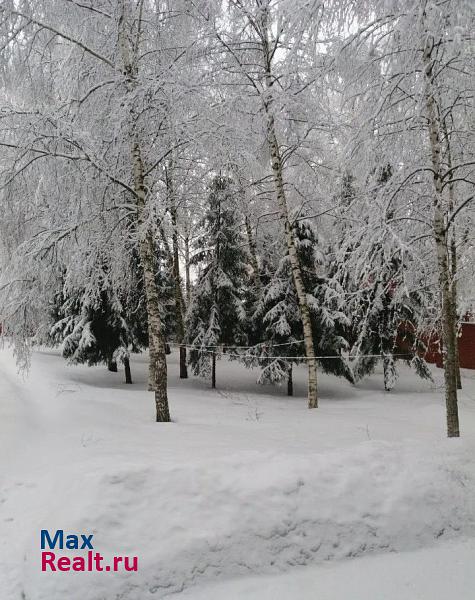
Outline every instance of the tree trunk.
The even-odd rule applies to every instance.
[[[290,222],[283,178],[283,163],[276,133],[275,122],[272,110],[272,88],[274,81],[272,75],[272,54],[268,38],[269,29],[268,24],[268,9],[264,8],[261,12],[262,40],[262,47],[265,72],[266,94],[262,97],[263,105],[267,119],[267,140],[270,153],[272,171],[279,209],[285,232],[285,238],[298,300],[303,329],[304,342],[308,369],[308,408],[314,408],[318,407],[317,388],[317,369],[310,312],[302,276],[301,268],[294,237],[292,226]]]
[[[125,378],[125,383],[128,384],[132,384],[132,378],[131,374],[130,361],[129,357],[125,357],[123,361],[124,366]]]
[[[451,272],[452,294],[453,317],[454,325],[454,333],[453,331],[454,339],[455,359],[456,379],[457,389],[461,390],[462,388],[460,366],[459,345],[458,341],[457,306],[457,283],[456,279],[457,269],[457,255],[456,246],[455,229],[452,233],[452,237],[450,245],[451,255]]]
[[[290,260],[294,283],[297,293],[303,328],[303,332],[308,371],[308,408],[314,408],[318,407],[317,388],[317,370],[310,313],[303,281],[300,264],[292,228],[289,217],[283,182],[282,163],[280,152],[274,129],[273,116],[269,116],[268,134],[274,180],[281,217],[284,225],[286,242]]]
[[[396,374],[395,370],[394,357],[389,354],[383,354],[383,373],[384,387],[385,391],[391,391],[394,386],[396,379]]]
[[[457,389],[462,389],[460,367],[459,349],[458,345],[457,308],[458,301],[457,288],[457,241],[455,223],[453,223],[450,239],[450,268],[451,276],[452,304],[454,312],[453,316],[454,322],[454,340],[455,352]],[[442,119],[442,125],[446,147],[447,163],[447,167],[450,173],[448,189],[449,197],[449,205],[448,210],[451,215],[455,207],[455,194],[453,178],[451,146],[445,119]]]
[[[292,363],[290,363],[288,371],[287,386],[287,395],[289,396],[293,396],[293,372]]]
[[[152,345],[154,341],[154,337],[151,331],[150,319],[148,322],[148,343],[149,353],[148,376],[148,388],[147,386],[148,391],[154,391],[155,387],[155,377],[156,379],[155,368],[156,364],[152,357],[156,355]]]
[[[117,362],[110,356],[108,359],[107,363],[107,367],[110,372],[118,372]]]
[[[180,358],[180,378],[188,378],[186,355],[185,337],[184,314],[185,311],[181,286],[179,263],[178,229],[176,199],[175,197],[173,175],[173,163],[171,160],[167,172],[167,187],[170,213],[172,224],[172,240],[173,262],[172,262],[174,286],[175,312],[177,340],[180,345],[179,360]]]
[[[183,379],[184,379],[188,378],[187,363],[187,355],[186,344],[181,344],[179,350],[179,365],[180,363],[179,372],[179,377]]]
[[[434,46],[433,41],[428,36],[423,51],[425,83],[425,100],[428,122],[429,143],[430,147],[433,172],[434,190],[433,213],[433,231],[435,239],[439,281],[442,298],[442,326],[444,353],[444,371],[447,424],[447,437],[460,437],[457,398],[456,356],[455,341],[455,327],[453,297],[451,286],[447,234],[443,204],[443,195],[442,180],[440,128],[432,85],[433,70],[434,64],[431,57]]]
[[[216,387],[216,353],[214,350],[212,353],[212,377],[211,386],[214,390]]]
[[[459,437],[459,426],[457,396],[456,351],[455,334],[455,323],[453,317],[453,302],[450,288],[447,252],[447,241],[445,233],[444,223],[441,211],[436,211],[437,213],[434,218],[434,228],[437,250],[437,258],[439,270],[439,283],[442,293],[442,320],[443,342],[444,372],[447,420],[447,431],[448,437]]]
[[[143,271],[146,306],[148,315],[149,347],[149,375],[155,395],[156,415],[156,422],[170,422],[167,391],[167,369],[164,332],[160,314],[159,294],[155,277],[155,268],[156,246],[154,235],[146,221],[146,206],[147,192],[141,148],[136,130],[137,116],[135,112],[133,93],[137,86],[137,65],[133,64],[126,30],[127,20],[127,2],[122,1],[118,40],[123,63],[123,68],[126,88],[131,97],[129,132],[131,159],[133,175],[133,185],[137,209],[137,228],[139,253]]]
[[[191,289],[190,266],[190,246],[189,237],[187,234],[184,239],[185,263],[185,283],[186,303],[189,307],[191,300]]]
[[[180,378],[188,378],[187,366],[186,347],[187,346],[180,346],[179,350],[180,356]]]
[[[155,260],[156,246],[154,237],[149,228],[144,232],[145,220],[145,200],[146,196],[140,148],[139,143],[134,141],[132,153],[133,158],[135,191],[137,195],[139,242],[140,255],[144,274],[145,293],[149,325],[149,351],[150,367],[149,372],[152,376],[153,388],[155,393],[156,417],[157,422],[170,422],[167,391],[167,377],[166,346],[160,312],[159,296],[155,276]]]

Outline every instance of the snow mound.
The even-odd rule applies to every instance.
[[[370,441],[345,449],[305,455],[249,452],[171,467],[122,464],[105,476],[101,464],[91,468],[81,482],[82,494],[73,486],[63,514],[77,514],[76,531],[95,533],[95,549],[107,557],[116,554],[139,556],[139,572],[123,574],[38,573],[38,547],[31,550],[26,561],[28,588],[23,592],[27,600],[62,598],[88,600],[140,600],[163,597],[209,579],[285,571],[293,566],[357,556],[372,552],[410,550],[434,544],[436,538],[475,534],[475,467],[473,450],[459,440],[445,440],[436,446],[413,442],[400,443]],[[56,510],[54,520],[60,528],[62,510]]]

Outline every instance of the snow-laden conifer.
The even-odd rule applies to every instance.
[[[202,222],[203,232],[196,244],[196,252],[191,260],[198,270],[198,276],[194,286],[186,325],[188,342],[191,346],[189,358],[194,374],[207,377],[211,375],[211,369],[222,345],[227,346],[243,345],[247,340],[245,332],[245,314],[243,302],[245,282],[248,276],[248,260],[236,209],[236,196],[238,189],[232,179],[218,174],[212,181],[207,201],[207,208]]]
[[[263,324],[262,341],[253,349],[245,353],[244,360],[249,365],[257,365],[261,367],[259,382],[279,383],[290,375],[292,364],[303,361],[305,354],[302,325],[299,309],[299,305],[288,254],[284,253],[273,275],[265,286],[253,318],[254,322]],[[294,220],[293,227],[296,248],[301,265],[304,284],[314,332],[313,342],[319,363],[324,371],[342,375],[352,382],[353,378],[344,355],[348,345],[345,339],[345,328],[350,323],[343,309],[344,298],[334,286],[333,282],[325,275],[325,260],[320,251],[316,227],[309,219]]]

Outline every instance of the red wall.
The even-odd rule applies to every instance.
[[[458,341],[459,345],[460,367],[470,369],[475,369],[475,323],[462,323],[462,334]]]
[[[473,323],[462,323],[458,341],[460,368],[475,369],[475,322]],[[438,367],[442,368],[443,364],[438,339],[434,333],[430,339],[426,341],[428,348],[425,358],[429,363],[435,363]]]

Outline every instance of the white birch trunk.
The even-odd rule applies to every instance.
[[[455,310],[453,304],[454,299],[452,294],[446,223],[446,216],[443,205],[442,171],[441,158],[440,124],[437,112],[432,80],[434,64],[431,57],[433,47],[433,41],[429,37],[425,42],[423,54],[425,83],[425,101],[428,123],[428,129],[434,185],[433,216],[433,231],[435,239],[439,281],[442,298],[442,327],[444,351],[444,370],[447,423],[447,437],[460,437],[459,427],[457,395],[455,322],[454,321]]]
[[[265,77],[266,89],[263,98],[264,107],[267,118],[267,140],[270,154],[272,171],[280,215],[284,227],[286,243],[292,271],[293,279],[297,294],[301,319],[302,321],[305,350],[308,373],[308,408],[318,408],[317,383],[317,368],[313,338],[313,334],[309,307],[303,281],[301,268],[294,237],[292,226],[290,222],[287,202],[284,185],[283,172],[283,164],[279,144],[277,138],[274,117],[272,111],[272,91],[273,81],[272,74],[271,53],[268,36],[267,8],[262,11],[261,17],[262,33],[262,47],[265,70]]]
[[[155,392],[156,416],[156,422],[169,422],[170,418],[167,391],[167,368],[163,327],[160,312],[159,295],[155,275],[156,244],[153,233],[146,222],[146,204],[147,196],[141,147],[135,130],[136,116],[132,105],[130,113],[130,138],[131,160],[133,174],[134,190],[136,197],[139,251],[144,277],[145,296],[148,319],[149,345],[149,383]],[[131,56],[126,31],[126,5],[123,1],[121,17],[119,24],[119,42],[127,90],[132,93],[136,86],[136,66],[132,64]]]
[[[270,115],[268,130],[272,169],[281,219],[284,225],[286,243],[290,261],[294,283],[297,293],[303,328],[304,341],[308,372],[308,408],[314,408],[318,407],[317,384],[317,370],[310,313],[299,260],[292,228],[289,217],[283,181],[282,162],[280,152],[273,125],[273,119]]]
[[[457,313],[458,298],[457,289],[457,240],[455,223],[452,223],[452,230],[449,244],[450,246],[450,264],[451,280],[452,298],[454,329],[454,338],[456,369],[456,375],[457,389],[462,389],[458,340],[458,329],[457,324],[458,320]],[[445,119],[442,122],[442,128],[445,140],[447,160],[447,167],[450,173],[449,178],[448,190],[449,196],[449,204],[448,208],[449,214],[453,213],[455,206],[455,193],[452,169],[452,159],[451,146]]]

